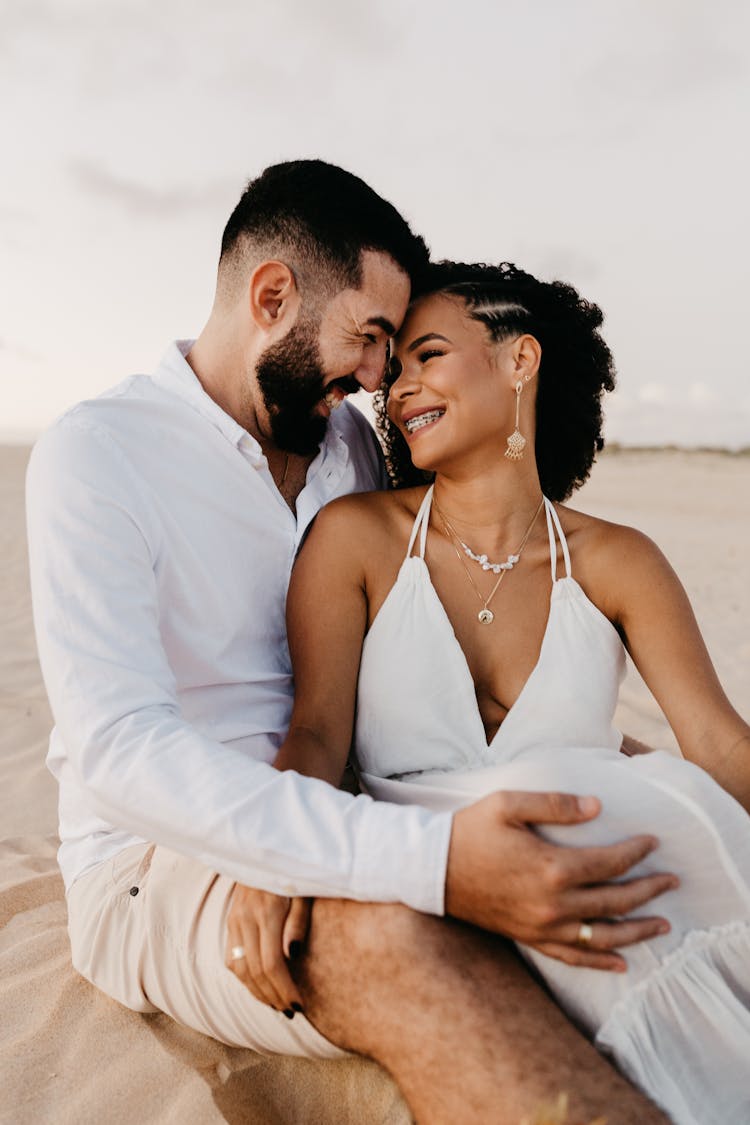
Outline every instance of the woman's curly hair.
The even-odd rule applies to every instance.
[[[542,354],[537,383],[535,452],[542,490],[549,499],[563,501],[588,478],[596,453],[603,448],[602,394],[615,388],[615,375],[612,354],[598,331],[604,318],[598,306],[583,299],[573,287],[560,281],[542,282],[508,262],[495,266],[444,261],[430,265],[414,292],[414,299],[436,293],[456,296],[464,302],[468,316],[484,324],[493,343],[528,332],[540,342]],[[392,486],[398,488],[425,482],[433,477],[412,465],[406,441],[387,417],[386,407],[392,376],[387,376],[374,401],[378,431],[383,445]]]

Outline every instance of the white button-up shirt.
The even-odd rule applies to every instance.
[[[102,396],[69,410],[35,445],[28,472],[27,511],[33,603],[40,660],[55,719],[47,763],[60,785],[60,864],[66,885],[125,846],[144,841],[164,844],[244,883],[279,893],[402,902],[419,910],[442,913],[451,817],[353,796],[318,781],[270,766],[290,720],[293,688],[285,628],[285,598],[293,561],[305,530],[321,506],[338,495],[382,486],[382,462],[373,431],[359,412],[346,403],[335,412],[297,501],[296,518],[278,492],[259,444],[206,394],[184,357],[190,344],[172,345],[154,377],[134,376]]]

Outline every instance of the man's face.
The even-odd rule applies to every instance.
[[[317,324],[304,319],[304,312],[286,336],[262,354],[256,366],[257,381],[270,417],[271,434],[276,445],[287,451],[309,456],[316,452],[323,438],[330,413],[350,394],[362,388],[373,392],[383,379],[388,340],[400,326],[408,304],[410,289],[408,276],[387,254],[366,250],[362,256],[362,278],[360,288],[343,290],[330,301]]]

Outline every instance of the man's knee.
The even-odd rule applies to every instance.
[[[370,981],[380,992],[410,987],[419,981],[425,987],[432,974],[459,973],[467,961],[500,963],[527,976],[511,943],[448,917],[438,917],[421,913],[399,904],[362,903],[350,901],[321,899],[315,901],[304,969],[310,980],[358,979]]]
[[[342,1047],[372,1056],[388,1065],[394,1061],[387,1052],[398,1047],[403,1026],[421,1026],[423,1034],[437,1034],[446,1007],[457,1006],[478,1016],[490,1003],[500,981],[505,991],[518,992],[509,986],[518,978],[537,990],[510,943],[454,920],[422,914],[397,904],[368,904],[335,900],[316,900],[306,952],[292,967],[310,1018],[327,1037]]]
[[[424,992],[434,962],[428,950],[436,945],[436,936],[447,923],[442,919],[426,916],[397,904],[380,904],[321,899],[314,903],[305,954],[295,961],[292,971],[301,991],[308,1016],[324,1035],[339,1046],[383,1060],[382,1046],[393,1041],[402,1004]],[[432,980],[441,974],[432,972]]]

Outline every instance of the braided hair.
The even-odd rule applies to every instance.
[[[413,298],[439,293],[454,296],[463,301],[468,317],[483,324],[493,344],[528,332],[540,342],[542,354],[537,381],[535,454],[542,490],[552,500],[563,501],[588,478],[596,453],[603,448],[602,394],[615,388],[615,375],[612,354],[599,332],[604,317],[599,307],[581,297],[573,287],[560,281],[542,282],[508,262],[496,266],[443,261],[427,267]],[[431,480],[433,475],[413,466],[405,440],[388,418],[386,411],[389,389],[395,378],[391,371],[374,399],[378,432],[382,443],[393,488],[406,487]]]

